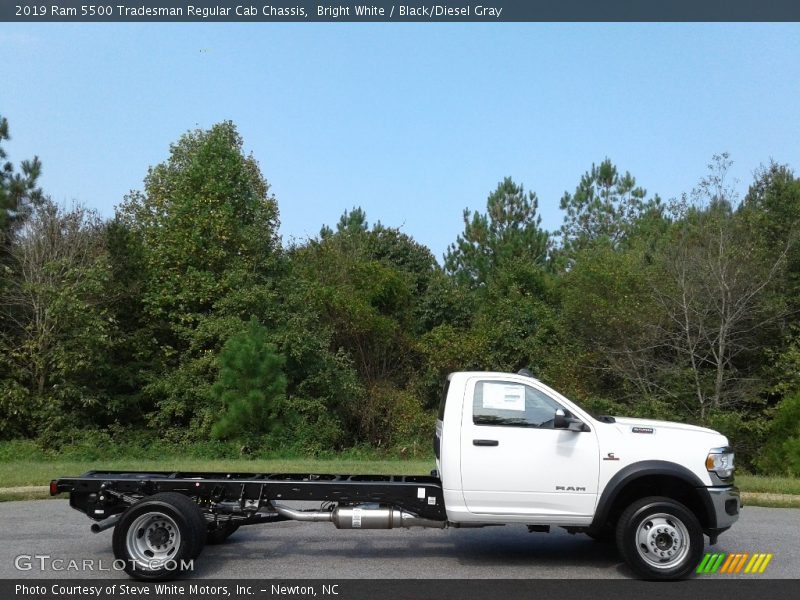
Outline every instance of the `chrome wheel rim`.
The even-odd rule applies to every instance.
[[[688,530],[681,520],[672,515],[665,513],[658,513],[645,517],[636,528],[636,546],[640,557],[649,565],[658,569],[669,569],[681,563],[689,553],[690,540]]]
[[[181,535],[177,524],[174,519],[164,513],[150,512],[139,516],[132,524],[127,533],[126,540],[127,549],[132,560],[140,566],[150,570],[155,570],[161,568],[169,561],[174,560],[181,543]]]

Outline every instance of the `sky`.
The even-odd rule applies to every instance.
[[[327,23],[271,24],[4,24],[0,24],[0,114],[8,118],[12,139],[5,146],[13,163],[37,154],[43,162],[42,188],[57,202],[86,204],[108,218],[130,189],[140,189],[148,168],[168,158],[169,145],[188,130],[232,119],[279,200],[282,239],[300,241],[317,234],[322,224],[334,224],[345,209],[362,206],[369,221],[397,227],[429,247],[439,259],[463,229],[462,210],[485,209],[486,197],[506,175],[537,193],[544,227],[553,231],[561,225],[560,199],[592,165],[608,157],[646,189],[667,199],[691,190],[703,176],[714,153],[730,152],[739,191],[744,194],[758,166],[773,159],[800,170],[800,24],[359,24]]]

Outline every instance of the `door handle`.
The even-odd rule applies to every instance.
[[[482,439],[473,439],[473,446],[498,446],[499,444],[498,440]]]

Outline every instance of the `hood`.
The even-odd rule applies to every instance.
[[[688,431],[705,434],[720,435],[719,432],[706,428],[693,425],[667,421],[651,420],[626,417],[614,417],[615,423],[622,433],[656,433],[659,429],[663,429],[683,431]],[[644,429],[642,431],[634,431],[636,427]]]

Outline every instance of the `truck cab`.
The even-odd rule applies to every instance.
[[[712,430],[678,423],[614,417],[595,417],[531,375],[488,372],[458,372],[448,376],[439,411],[434,444],[437,468],[441,479],[448,522],[468,524],[522,523],[541,531],[543,526],[562,526],[573,532],[584,532],[598,539],[615,540],[624,556],[640,575],[667,579],[702,555],[702,533],[715,543],[718,535],[736,522],[741,504],[738,490],[733,485],[733,454],[724,435]],[[637,506],[648,499],[658,512]],[[668,515],[648,522],[648,514]],[[681,520],[674,512],[690,514]],[[633,515],[626,513],[634,505]]]

